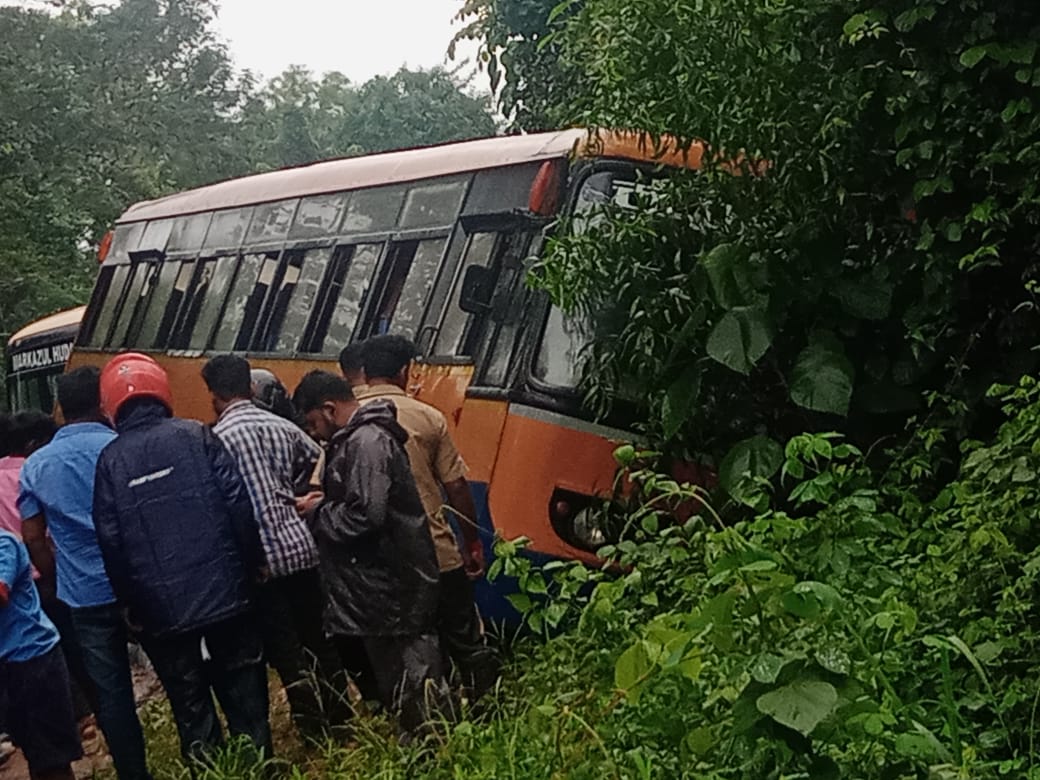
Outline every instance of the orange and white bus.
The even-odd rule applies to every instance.
[[[591,498],[611,490],[615,469],[612,452],[629,434],[593,422],[582,411],[577,387],[581,331],[542,294],[524,285],[529,258],[536,257],[555,216],[607,200],[625,201],[642,171],[663,166],[697,168],[701,148],[659,155],[632,135],[605,132],[596,137],[580,129],[552,133],[487,139],[330,161],[236,179],[132,206],[118,220],[110,241],[104,243],[101,269],[69,366],[105,363],[114,353],[130,349],[152,354],[170,373],[178,414],[208,421],[213,415],[199,368],[208,355],[235,351],[277,374],[291,391],[304,373],[317,367],[337,372],[336,356],[346,344],[388,331],[414,339],[424,357],[416,365],[410,391],[444,411],[467,465],[486,539],[527,537],[534,555],[587,558],[604,541],[602,531],[589,525]],[[507,603],[485,587],[478,598],[487,617],[502,617]]]
[[[62,373],[73,346],[85,309],[81,306],[41,318],[23,327],[10,336],[6,346],[7,369],[7,390],[8,408],[13,411],[37,409],[51,413],[55,402],[55,379]]]

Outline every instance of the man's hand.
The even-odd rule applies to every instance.
[[[464,569],[467,575],[472,581],[481,578],[485,572],[485,565],[483,547],[479,539],[465,544],[464,543],[462,551]]]
[[[296,499],[296,510],[299,515],[305,516],[312,512],[322,500],[325,495],[319,491],[311,491],[305,495]]]

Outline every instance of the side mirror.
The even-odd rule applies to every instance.
[[[484,267],[476,265],[471,265],[465,271],[462,281],[462,287],[460,293],[459,306],[465,312],[471,314],[483,314],[491,310],[491,303],[495,288],[496,273]]]

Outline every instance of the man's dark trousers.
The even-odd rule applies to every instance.
[[[114,604],[72,609],[72,622],[82,655],[84,664],[98,694],[97,719],[107,742],[119,780],[137,780],[151,778],[147,769],[144,738],[137,713],[127,647],[128,633],[121,609]]]
[[[269,758],[272,754],[271,734],[268,719],[269,703],[260,632],[254,625],[254,615],[243,615],[186,633],[144,638],[143,643],[169,699],[180,737],[182,753],[187,761],[204,759],[208,752],[224,744],[223,732],[213,700],[214,692],[226,718],[231,736],[245,736]],[[205,662],[202,652],[203,640],[210,658]]]
[[[286,691],[294,722],[304,736],[320,738],[328,726],[344,724],[351,715],[346,676],[334,644],[325,637],[322,624],[324,597],[318,570],[313,568],[283,577],[271,579],[260,586],[257,598],[260,622],[263,633],[266,660],[278,674]]]

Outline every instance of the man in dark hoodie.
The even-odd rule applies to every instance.
[[[200,759],[224,740],[213,701],[215,692],[233,735],[245,735],[269,757],[271,749],[266,678],[261,637],[250,612],[252,589],[264,569],[263,549],[247,490],[230,454],[211,431],[197,422],[173,418],[171,389],[165,371],[146,354],[126,353],[111,360],[101,373],[101,406],[120,434],[102,451],[97,468],[94,495],[94,521],[104,562],[115,596],[128,613],[128,622],[139,625],[143,643],[170,700],[185,758]]]
[[[434,545],[404,447],[407,435],[397,422],[393,403],[379,400],[360,409],[346,380],[328,372],[313,371],[304,376],[294,394],[294,402],[304,417],[313,436],[329,442],[323,499],[315,511],[314,526],[328,598],[325,613],[325,631],[339,641],[362,640],[371,663],[382,703],[399,715],[401,730],[411,733],[429,719],[432,709],[445,706],[445,688],[436,628],[439,573]]]

